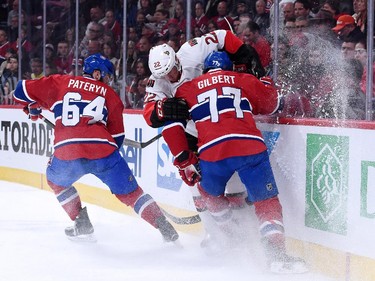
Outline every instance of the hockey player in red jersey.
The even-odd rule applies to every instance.
[[[161,127],[171,120],[189,119],[189,113],[186,104],[183,100],[174,98],[175,90],[182,84],[202,74],[202,68],[204,60],[212,51],[216,51],[222,49],[226,51],[239,69],[252,73],[260,77],[264,75],[264,70],[261,65],[259,58],[255,50],[251,47],[245,44],[230,31],[224,30],[216,30],[200,37],[194,38],[183,44],[176,54],[172,48],[166,44],[153,47],[150,51],[149,56],[149,67],[152,73],[147,83],[143,115],[148,125],[152,127]],[[217,234],[217,221],[221,218],[215,218],[208,214],[200,195],[199,191],[196,187],[191,189],[195,205],[206,230],[206,236],[201,245],[210,253],[212,247],[217,248],[209,237]],[[197,133],[193,122],[189,122],[186,132],[189,139],[190,148],[195,150]],[[228,186],[228,193],[239,195],[244,193],[244,189],[241,183],[235,184],[239,181],[237,176],[233,176],[233,181]],[[236,199],[236,197],[230,197]]]
[[[106,84],[113,73],[113,67],[110,61],[99,54],[95,54],[85,59],[83,70],[83,77],[75,77],[67,75],[54,75],[36,80],[23,80],[19,81],[13,95],[17,101],[25,106],[25,110],[33,121],[37,120],[41,112],[41,107],[53,111],[56,122],[54,133],[54,154],[49,161],[47,169],[47,181],[63,208],[74,223],[74,225],[65,229],[66,236],[74,240],[92,240],[94,229],[88,216],[86,207],[83,207],[78,193],[73,184],[83,176],[87,174],[93,174],[105,183],[116,197],[123,203],[133,208],[140,217],[160,231],[165,241],[174,241],[178,239],[178,234],[162,213],[157,204],[150,195],[144,192],[137,182],[126,162],[121,156],[119,150],[124,140],[123,104],[113,89]]]
[[[181,177],[187,184],[192,185],[199,181],[202,195],[206,200],[208,209],[213,215],[223,212],[228,204],[228,200],[224,195],[226,184],[233,174],[237,171],[242,182],[246,187],[248,198],[254,205],[260,228],[260,232],[268,261],[269,268],[272,272],[293,273],[299,273],[307,271],[307,267],[302,259],[292,257],[286,254],[282,209],[278,197],[278,189],[272,171],[266,146],[253,118],[253,114],[272,114],[281,109],[281,98],[269,79],[257,79],[254,75],[232,72],[232,63],[225,52],[213,52],[206,59],[204,63],[204,69],[206,73],[182,85],[177,90],[174,97],[184,99],[189,107],[191,116],[196,125],[198,133],[198,144],[199,162],[196,155],[189,148],[185,133],[186,121],[174,122],[165,126],[163,130],[163,136],[175,157],[174,164],[179,169]],[[225,229],[225,222],[221,224]],[[228,221],[231,213],[228,213]]]

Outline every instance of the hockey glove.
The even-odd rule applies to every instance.
[[[260,61],[259,56],[255,49],[251,46],[246,44],[243,44],[238,50],[235,54],[231,54],[230,57],[234,63],[234,70],[237,72],[245,72],[253,75],[259,78],[265,75],[265,71]]]
[[[37,121],[39,117],[39,116],[42,112],[42,110],[40,106],[35,102],[32,102],[23,108],[23,110],[28,116],[32,121]]]
[[[191,151],[183,151],[181,154],[176,157],[173,164],[179,169],[179,172],[182,179],[186,184],[190,186],[194,186],[196,183],[200,181],[201,177],[198,157]]]
[[[156,114],[159,120],[184,120],[188,119],[190,115],[189,110],[189,109],[185,100],[176,98],[165,98],[165,99],[157,101],[155,107]]]

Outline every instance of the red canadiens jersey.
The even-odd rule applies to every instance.
[[[276,89],[268,82],[263,83],[254,76],[249,74],[218,70],[213,70],[188,82],[179,87],[176,93],[176,97],[185,99],[188,104],[192,118],[196,125],[198,133],[198,151],[201,159],[208,161],[218,161],[230,157],[256,154],[267,150],[260,131],[257,129],[253,114],[271,114],[276,112],[281,104]],[[170,147],[173,154],[176,155],[187,148],[186,143],[181,140],[184,133],[184,129],[181,123],[172,123],[164,128],[163,135]]]
[[[104,83],[89,78],[64,75],[54,75],[36,80],[20,80],[14,94],[16,100],[24,105],[35,101],[44,108],[51,110],[54,114],[56,122],[54,133],[54,155],[58,158],[64,160],[72,160],[80,158],[97,159],[105,157],[109,155],[118,148],[116,141],[124,137],[123,113],[123,105],[117,94],[108,86]]]

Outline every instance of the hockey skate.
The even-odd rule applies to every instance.
[[[178,233],[176,231],[172,225],[168,222],[164,216],[160,217],[159,217],[156,222],[157,228],[159,230],[162,235],[165,242],[175,242],[179,237]]]
[[[306,263],[302,258],[294,257],[288,255],[284,253],[279,255],[278,255],[269,261],[268,265],[269,269],[270,272],[280,274],[298,274],[305,273],[309,271],[307,267]]]
[[[94,233],[94,228],[89,219],[86,207],[85,207],[80,210],[79,214],[74,221],[74,225],[65,229],[65,233],[68,237],[70,240],[77,241],[92,242],[96,242],[96,239],[93,233]]]
[[[272,241],[263,240],[264,245],[267,259],[268,270],[273,273],[280,274],[298,274],[305,273],[309,271],[305,261],[301,258],[290,256],[286,253],[286,249],[282,245],[275,243],[270,242]]]

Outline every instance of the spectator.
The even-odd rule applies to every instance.
[[[38,79],[43,77],[44,76],[43,69],[43,60],[38,57],[34,58],[33,57],[30,61],[30,65],[31,71],[30,77],[26,78],[29,79]]]
[[[326,98],[318,109],[316,118],[332,118],[346,120],[344,119],[361,120],[365,120],[365,110],[366,98],[359,86],[363,70],[361,63],[357,60],[351,59],[345,62],[341,68],[337,69],[339,73],[338,77],[340,77],[339,82],[335,84],[331,94],[326,96]]]
[[[133,108],[135,108],[142,109],[143,107],[144,102],[144,98],[146,94],[146,86],[148,81],[148,77],[142,79],[139,79],[138,83],[137,88],[138,91],[137,94],[134,98]]]
[[[353,9],[355,13],[354,12],[353,17],[355,20],[356,25],[360,30],[363,34],[366,34],[367,28],[367,1],[365,0],[353,0]]]
[[[83,58],[87,57],[88,53],[88,45],[90,40],[96,40],[103,41],[104,26],[100,24],[93,21],[91,21],[87,26],[85,33],[85,35],[81,42],[79,46],[79,52],[80,56],[85,57]]]
[[[128,97],[131,104],[131,107],[134,108],[135,104],[139,103],[139,98],[138,85],[139,81],[144,79],[150,76],[152,74],[151,73],[148,67],[148,60],[147,60],[143,58],[140,58],[136,61],[135,66],[135,74],[136,74],[131,82],[128,94]]]
[[[179,28],[177,19],[173,19],[175,18],[169,20],[167,26],[167,30],[163,37],[163,38],[167,41],[171,39],[180,37],[181,31]]]
[[[47,77],[54,74],[57,74],[57,70],[55,66],[52,62],[47,62],[46,60],[45,67],[45,76]]]
[[[136,44],[134,41],[128,41],[127,47],[127,51],[126,60],[127,66],[126,66],[129,73],[133,69],[133,65],[137,59]],[[120,58],[116,65],[119,65],[119,61],[122,59]],[[115,75],[118,76],[118,73]]]
[[[0,58],[5,58],[6,51],[11,47],[9,40],[8,42],[8,37],[6,32],[5,29],[0,28]]]
[[[142,36],[142,32],[143,28],[148,21],[146,19],[145,15],[142,11],[138,11],[136,15],[136,20],[138,24],[135,26],[135,30],[138,38],[140,38]]]
[[[256,3],[256,12],[254,16],[253,21],[259,25],[260,29],[260,34],[266,37],[267,36],[268,36],[267,30],[270,26],[270,22],[269,13],[266,13],[265,9],[266,7],[266,2],[263,0],[257,0]]]
[[[152,6],[151,0],[139,0],[138,3],[138,11],[142,12],[147,20],[152,22],[153,20],[153,15],[155,10],[154,9]]]
[[[169,12],[166,10],[156,10],[154,14],[154,15],[155,28],[156,36],[160,38],[161,37],[164,35],[167,29],[167,25],[169,17]]]
[[[53,45],[51,44],[46,44],[45,49],[45,54],[46,62],[50,63],[50,64],[54,65],[55,55],[55,50]]]
[[[320,9],[314,18],[310,18],[309,21],[309,32],[324,39],[329,41],[330,42],[338,48],[340,47],[341,43],[332,29],[335,25],[335,21],[333,18],[331,13],[327,11],[326,10]]]
[[[161,0],[159,4],[157,4],[156,9],[157,10],[164,9],[169,11],[169,17],[171,18],[175,17],[175,11],[176,1],[174,0]]]
[[[65,33],[65,42],[67,42],[69,51],[69,55],[71,55],[73,54],[75,50],[74,51],[73,47],[75,43],[75,32],[74,28],[68,28]]]
[[[138,42],[137,45],[137,57],[140,58],[148,58],[149,50],[151,49],[152,45],[150,41],[146,36],[142,36]]]
[[[99,5],[94,5],[90,10],[90,19],[93,23],[94,22],[101,24],[103,23],[104,24],[106,20],[103,10]]]
[[[116,65],[118,60],[115,56],[115,47],[112,45],[108,43],[104,43],[103,46],[101,53],[114,65]]]
[[[263,67],[265,68],[270,64],[271,60],[271,48],[270,44],[264,36],[260,34],[260,29],[259,25],[254,22],[249,22],[246,28],[244,29],[243,34],[243,39],[244,43],[249,45],[253,47],[257,52],[259,55],[260,60]]]
[[[98,40],[89,40],[87,49],[88,53],[87,56],[93,55],[94,54],[101,53],[102,51],[102,43]]]
[[[58,75],[59,74],[65,74],[69,73],[71,69],[72,57],[73,56],[69,56],[69,54],[68,43],[64,41],[60,41],[57,46],[57,56],[55,60],[54,59],[54,64],[56,67]]]
[[[17,40],[18,35],[18,31],[19,19],[18,14],[12,14],[14,15],[10,16],[10,24],[8,27],[7,34],[8,32],[8,39],[11,43]]]
[[[316,112],[325,100],[332,92],[333,85],[335,84],[337,77],[339,77],[338,72],[332,72],[332,69],[336,69],[340,67],[340,60],[335,48],[328,42],[316,36],[310,35],[307,44],[302,52],[300,66],[297,66],[298,80],[294,80],[293,85],[299,89],[299,94],[300,94],[308,98],[311,104],[311,117],[315,116]]]
[[[177,19],[177,21],[178,29],[184,32],[186,32],[186,26],[187,22],[186,19],[184,6],[182,2],[177,2],[175,8],[174,17],[172,18]],[[191,31],[194,27],[194,21],[192,17],[190,17],[191,19]]]
[[[343,41],[348,40],[353,41],[357,41],[357,42],[364,39],[365,37],[364,33],[360,30],[360,27],[356,26],[355,21],[355,20],[352,16],[348,15],[343,15],[338,18],[336,25],[332,30],[336,32],[338,36],[339,39]]]
[[[136,29],[135,27],[129,27],[127,37],[128,41],[130,41],[137,42],[139,39],[137,34]]]
[[[180,47],[178,38],[176,37],[177,38],[172,38],[167,41],[167,44],[172,47],[175,52],[177,52],[178,51]]]
[[[287,21],[294,21],[295,19],[294,7],[294,3],[292,2],[286,2],[286,3],[282,5],[282,10],[284,18],[284,22],[283,20],[284,26]]]
[[[298,31],[303,32],[303,31],[307,31],[307,29],[309,26],[309,19],[303,16],[298,16],[295,20],[295,27]]]
[[[183,32],[182,31],[179,37],[179,45],[181,46],[187,41],[186,34]]]
[[[110,31],[113,35],[114,41],[113,43],[119,44],[122,34],[122,29],[119,22],[115,19],[114,11],[110,9],[108,9],[105,14],[105,19],[104,30],[106,31]]]
[[[354,53],[356,42],[352,41],[345,41],[342,43],[341,50],[342,58],[345,60],[349,60],[354,59],[355,51]]]
[[[141,37],[145,37],[148,38],[149,41],[153,43],[157,40],[156,31],[156,25],[153,23],[145,23],[142,28]]]
[[[240,0],[238,1],[237,1],[234,7],[234,11],[232,13],[232,18],[234,19],[238,19],[240,15],[245,14],[250,14],[252,19],[254,15],[254,13],[253,9],[251,9],[250,10],[248,1],[244,0]]]
[[[12,9],[8,12],[8,16],[7,23],[8,27],[11,27],[13,24],[12,20],[14,16],[17,16],[17,20],[18,20],[19,4],[19,0],[16,0],[12,1]],[[9,2],[11,2],[10,0]]]
[[[209,19],[208,18],[205,14],[204,11],[204,6],[202,1],[197,1],[195,4],[195,16],[194,21],[195,19],[195,25],[201,32],[203,34],[207,33],[207,27]]]
[[[332,15],[333,19],[337,21],[340,16],[344,14],[342,13],[340,13],[340,2],[337,0],[326,0],[323,5],[321,9],[330,12]]]
[[[207,32],[211,32],[219,29],[217,23],[211,19],[212,20],[209,20],[207,27]],[[181,43],[180,45],[182,45]]]
[[[294,3],[294,13],[296,18],[299,17],[311,18],[311,14],[310,16],[311,10],[311,5],[309,1],[310,0],[296,0]]]
[[[78,64],[77,71],[78,71],[76,74],[76,58],[73,58],[71,68],[71,72],[70,70],[69,75],[76,76],[81,76],[83,71],[83,58],[78,58]]]
[[[240,25],[241,23],[239,19],[237,18],[238,19],[234,19],[233,24],[233,26],[234,34],[240,38],[241,38],[242,34],[242,29],[241,31]],[[196,35],[195,37],[197,37]]]
[[[365,40],[363,40],[358,42],[355,46],[355,50],[354,51],[355,53],[354,58],[358,60],[361,64],[363,68],[363,73],[361,78],[360,87],[363,93],[366,93],[367,89],[367,45]],[[375,95],[375,63],[373,63],[373,90],[372,92],[374,97]]]
[[[217,6],[217,16],[214,16],[212,19],[213,22],[215,22],[218,28],[219,29],[232,30],[233,20],[228,14],[229,14],[228,5],[226,1],[220,1]]]
[[[6,62],[6,66],[1,75],[0,76],[0,104],[8,104],[6,105],[14,104],[13,98],[11,94],[11,93],[15,88],[17,84],[18,80],[18,57],[15,55],[11,55],[7,58]]]
[[[74,28],[75,22],[75,5],[71,5],[71,0],[59,0],[58,3],[58,7],[55,7],[54,12],[48,15],[47,21],[49,25],[53,26],[54,41],[50,43],[55,43],[65,39],[66,31],[67,29]],[[50,3],[54,1],[49,1]]]

